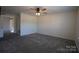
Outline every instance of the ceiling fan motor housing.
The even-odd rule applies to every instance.
[[[39,8],[36,9],[38,14],[40,12],[40,8]]]

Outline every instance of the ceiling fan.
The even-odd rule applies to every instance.
[[[38,7],[36,8],[29,8],[34,11],[35,11],[35,15],[39,16],[42,15],[47,14],[47,9],[46,8],[42,8]]]

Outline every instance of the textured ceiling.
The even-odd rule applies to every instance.
[[[47,13],[50,14],[61,12],[74,11],[75,11],[77,7],[73,6],[75,7],[71,6],[2,6],[1,8],[1,12],[4,13],[15,14],[23,12],[30,14],[32,14],[36,11],[34,11],[29,8],[35,8],[39,7],[42,8],[46,8],[47,9]]]

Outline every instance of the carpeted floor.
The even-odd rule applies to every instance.
[[[0,42],[0,52],[3,53],[65,53],[78,52],[76,46],[75,41],[65,39],[56,37],[54,37],[46,35],[36,33],[29,35],[20,37],[20,36],[15,34],[13,35],[9,35],[4,37]]]

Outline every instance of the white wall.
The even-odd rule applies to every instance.
[[[35,16],[30,15],[23,13],[21,13],[20,18],[21,16],[20,21],[20,34],[21,36],[24,35],[35,33],[37,32],[37,21]]]
[[[78,8],[77,15],[77,19],[76,23],[77,21],[76,26],[76,30],[77,28],[76,32],[77,36],[76,36],[78,40],[79,38],[79,10]]]
[[[7,15],[3,14],[5,15],[0,15],[0,37],[3,37],[3,34],[7,32],[10,32],[10,17],[13,17],[13,15],[11,15],[5,14]]]
[[[76,39],[75,37],[76,40],[75,41],[79,52],[79,7],[77,11],[77,16],[76,27]]]
[[[8,15],[1,15],[2,21],[2,28],[4,32],[9,32],[10,30],[10,23]]]
[[[0,37],[3,37],[4,32],[8,32],[10,30],[9,26],[10,22],[9,24],[9,18],[5,15],[0,15]]]
[[[15,30],[17,34],[20,34],[20,14],[17,14],[15,18],[16,19],[15,22]]]
[[[2,18],[0,14],[0,38],[3,37],[3,30],[2,27],[3,29],[2,24]]]
[[[40,16],[38,22],[39,23],[38,26],[39,30],[38,28],[38,33],[44,34],[48,35],[55,36],[68,39],[74,39],[75,28],[75,24],[76,20],[75,22],[76,16],[76,12],[65,12],[63,13],[57,13],[52,15]]]

